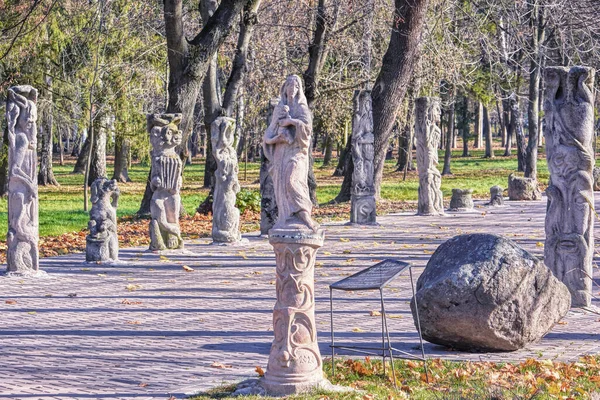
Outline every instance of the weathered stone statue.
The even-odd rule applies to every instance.
[[[266,372],[261,384],[269,394],[283,395],[310,390],[325,383],[322,368],[322,361],[317,341],[317,331],[314,318],[314,268],[316,252],[323,244],[324,236],[318,225],[311,217],[312,208],[307,183],[308,163],[312,131],[312,117],[303,92],[300,77],[291,74],[281,88],[281,100],[274,110],[272,121],[265,132],[263,144],[265,156],[270,160],[271,166],[269,171],[272,177],[279,214],[274,228],[269,231],[269,241],[273,245],[276,257],[277,289],[277,301],[273,312],[274,336]]]
[[[90,220],[88,224],[88,228],[90,232],[86,238],[86,261],[91,262],[105,262],[118,261],[118,253],[119,247],[117,229],[117,216],[116,214],[120,192],[116,180],[109,180],[105,178],[99,178],[92,183],[91,190],[91,200],[92,206],[90,210]]]
[[[235,119],[224,117],[218,117],[211,125],[211,137],[213,153],[217,166],[214,185],[212,237],[214,243],[235,243],[241,241],[241,235],[239,229],[240,211],[235,207],[236,201],[236,196],[240,189],[238,181],[238,168],[237,153],[233,146],[235,125]]]
[[[550,175],[550,181],[547,191],[548,201],[545,225],[546,237],[544,252],[545,262],[557,278],[567,285],[571,293],[573,306],[587,306],[591,305],[592,283],[592,263],[594,248],[593,217],[593,169],[595,161],[593,148],[594,130],[594,97],[593,93],[594,69],[577,66],[570,69],[565,67],[550,67],[545,69],[546,93],[544,105],[546,123],[544,127],[546,142],[546,153]]]
[[[8,136],[8,223],[9,227],[7,235],[7,275],[34,276],[45,274],[39,268],[39,250],[38,243],[39,239],[37,165],[37,104],[38,91],[29,85],[9,87],[7,96],[6,113]]]
[[[438,148],[440,144],[441,132],[439,127],[440,123],[440,102],[439,98],[421,97],[415,101],[416,120],[415,125],[415,132],[417,152],[417,165],[419,176],[418,203],[418,215],[440,215],[444,214],[443,203],[443,195],[440,189],[441,185],[441,174],[437,168],[438,162]]]
[[[354,94],[353,104],[354,108],[354,112],[352,128],[352,153],[354,168],[352,177],[351,200],[351,213],[350,222],[355,224],[368,225],[376,224],[376,207],[374,183],[374,169],[373,165],[374,155],[374,146],[373,125],[371,92],[367,90],[356,90]]]
[[[455,211],[466,211],[474,209],[474,204],[472,198],[473,189],[452,189],[452,195],[449,207],[450,210]]]
[[[270,163],[269,159],[263,154],[261,155],[260,180],[261,206],[261,214],[260,229],[261,235],[267,235],[269,230],[273,227],[277,219],[278,213],[274,190],[273,182],[269,173]],[[267,110],[267,126],[270,126],[272,120],[274,109],[280,101],[279,98],[274,98],[269,101],[269,106]]]
[[[490,188],[490,202],[487,204],[490,206],[503,206],[504,204],[504,200],[503,193],[504,189],[502,187],[495,185]]]
[[[152,148],[152,162],[151,185],[153,192],[151,203],[150,242],[150,250],[183,249],[183,243],[179,225],[180,203],[180,196],[182,164],[181,160],[174,150],[182,141],[182,135],[177,126],[181,121],[181,114],[150,114],[146,117]]]

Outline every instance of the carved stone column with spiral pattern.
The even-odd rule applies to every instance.
[[[277,278],[276,282],[277,300],[273,313],[274,333],[274,341],[271,348],[267,369],[262,384],[269,394],[278,395],[285,395],[307,391],[322,385],[326,382],[323,376],[322,361],[317,341],[317,332],[314,316],[314,267],[317,250],[323,245],[324,235],[322,229],[315,232],[300,230],[271,229],[269,233],[269,240],[273,247],[276,255],[276,268]]]

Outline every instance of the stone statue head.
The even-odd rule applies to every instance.
[[[155,150],[162,150],[174,148],[182,143],[182,133],[178,128],[179,123],[181,122],[182,116],[181,114],[147,114],[147,128],[150,135],[150,140],[151,144]]]
[[[110,201],[113,207],[115,208],[117,207],[118,197],[120,195],[120,191],[118,187],[116,179],[108,180],[105,176],[97,179],[92,183],[91,188],[91,201],[92,205],[101,202],[106,202]]]
[[[211,125],[211,138],[213,149],[223,148],[232,146],[234,142],[235,120],[231,118],[224,117],[220,117],[215,120]]]
[[[354,102],[354,112],[362,117],[371,116],[372,111],[372,107],[371,90],[356,90],[354,96],[355,101]]]
[[[29,148],[35,151],[37,143],[37,128],[36,124],[37,118],[37,98],[38,94],[37,90],[30,86],[26,85],[14,86],[8,89],[8,94],[6,112],[9,133],[13,134],[21,133],[26,135],[29,140]]]
[[[431,122],[438,126],[440,125],[441,121],[441,103],[439,98],[435,97],[431,98],[431,103],[429,109],[429,113],[428,117]]]
[[[293,104],[302,104],[307,105],[307,101],[305,96],[303,90],[302,82],[300,77],[296,75],[289,75],[286,79],[282,86],[280,93],[281,102],[286,105]]]

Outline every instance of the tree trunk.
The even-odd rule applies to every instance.
[[[338,203],[350,201],[351,197],[352,177],[354,169],[351,146],[351,134],[347,142],[342,157],[340,157],[340,163],[342,160],[344,161],[343,174],[344,177],[340,191],[334,200],[334,202]]]
[[[115,156],[113,178],[118,182],[122,183],[131,182],[131,180],[128,175],[129,164],[131,149],[131,144],[129,138],[123,138],[115,143]]]
[[[518,172],[524,172],[525,169],[526,155],[527,150],[524,136],[523,127],[521,121],[520,108],[518,104],[518,100],[515,95],[515,99],[513,103],[513,107],[511,109],[511,120],[512,130],[516,135],[516,140],[518,167]]]
[[[451,160],[451,155],[453,138],[455,114],[455,102],[453,98],[449,107],[448,114],[448,119],[447,123],[448,129],[446,135],[446,144],[444,158],[444,163],[443,168],[442,175],[450,175],[452,174],[450,166]]]
[[[544,22],[543,13],[537,3],[532,4],[530,20],[533,27],[531,41],[531,48],[533,55],[531,60],[529,82],[528,117],[528,142],[525,161],[525,167],[524,176],[530,178],[537,179],[537,164],[539,127],[538,125],[539,111],[540,77],[541,73],[540,69],[542,54],[540,44],[544,39]]]
[[[64,131],[63,130],[59,128],[57,137],[58,141],[59,151],[59,165],[62,166],[64,165],[64,148],[63,135]]]
[[[6,126],[3,130],[2,142],[0,144],[1,155],[0,160],[0,197],[5,197],[8,193],[8,129]]]
[[[463,98],[461,122],[461,126],[463,143],[463,152],[462,157],[466,157],[470,156],[469,151],[468,145],[469,127],[469,116],[468,109],[469,105],[468,98],[465,94]]]
[[[78,130],[75,130],[75,136],[74,141],[72,147],[71,156],[75,157],[79,157],[81,155],[83,140],[84,132],[87,132],[83,129],[80,133]],[[81,173],[83,172],[79,172],[73,171],[75,173]]]
[[[88,134],[83,144],[80,149],[79,153],[78,158],[74,167],[73,173],[77,174],[81,174],[85,173],[88,155],[90,150],[90,138]],[[81,138],[79,140],[81,143]]]
[[[38,184],[45,186],[50,185],[59,186],[59,185],[54,176],[52,166],[53,142],[52,144],[53,128],[53,106],[52,83],[52,77],[48,75],[45,75],[45,85],[41,92],[41,98],[45,100],[42,108],[41,109],[41,122],[40,126],[41,136],[41,149],[39,170],[38,177]]]
[[[509,112],[509,117],[507,121],[506,128],[506,139],[504,156],[511,156],[512,140],[515,135],[517,123],[519,122],[520,115],[520,111],[519,100],[517,96],[516,92],[513,92],[503,104],[503,109],[506,104],[506,111]]]
[[[333,13],[330,18],[327,18],[325,7],[325,0],[319,0],[315,20],[315,26],[314,35],[308,49],[309,57],[309,63],[307,68],[303,75],[305,87],[305,94],[309,108],[313,109],[314,102],[316,95],[318,84],[319,76],[327,56],[328,50],[326,45],[330,31],[335,28],[339,11],[339,2],[335,1]],[[314,174],[314,158],[311,151],[309,151],[309,167],[307,181],[308,179],[309,194],[314,207],[318,207],[318,202],[316,194],[317,183]],[[313,142],[309,149],[317,143],[313,137]]]
[[[475,138],[474,149],[481,149],[483,146],[483,106],[481,102],[477,102],[477,113],[475,121]]]
[[[246,136],[244,126],[244,119],[245,107],[244,94],[242,89],[240,89],[237,104],[235,117],[236,121],[235,132],[235,136],[237,139],[237,151],[236,151],[238,159],[241,159],[244,153],[246,140]]]
[[[380,197],[380,192],[386,154],[397,112],[403,101],[414,67],[418,60],[418,55],[420,50],[421,34],[429,0],[395,0],[395,6],[390,40],[388,48],[383,58],[381,69],[372,91],[373,104],[374,144],[374,184],[377,197]]]
[[[91,157],[90,169],[88,179],[88,186],[91,186],[94,181],[99,178],[107,177],[106,164],[106,148],[107,130],[105,125],[106,121],[106,116],[97,116],[94,122],[95,125],[94,130],[94,140]]]
[[[493,158],[495,157],[493,149],[493,138],[490,123],[489,113],[487,108],[485,105],[483,108],[483,133],[486,142],[485,155],[486,158]]]
[[[347,159],[351,157],[351,133],[346,140],[346,144],[343,149],[339,157],[338,164],[332,176],[342,176],[346,177],[348,175],[348,171],[347,169],[349,165]],[[352,171],[350,171],[349,173],[350,178],[352,175]]]
[[[332,134],[328,132],[326,136],[324,150],[324,157],[322,167],[329,167],[331,163],[332,158],[333,146],[333,136]]]

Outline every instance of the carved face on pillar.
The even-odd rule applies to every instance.
[[[182,132],[178,129],[178,125],[181,121],[181,114],[164,114],[160,115],[156,114],[150,114],[148,117],[148,126],[150,134],[150,141],[154,151],[161,153],[167,150],[173,149],[182,143]]]
[[[16,86],[8,89],[8,103],[9,107],[7,112],[9,127],[16,135],[21,134],[25,135],[28,141],[28,149],[36,152],[37,144],[37,104],[37,90],[28,86]]]
[[[593,96],[590,89],[593,84],[593,69],[582,67],[551,67],[546,69],[546,97],[544,106],[546,114],[545,134],[547,141],[547,157],[550,174],[550,184],[547,190],[548,204],[546,223],[545,263],[561,281],[567,285],[572,294],[572,305],[577,306],[585,306],[590,304],[591,296],[591,263],[593,255],[593,173]]]

